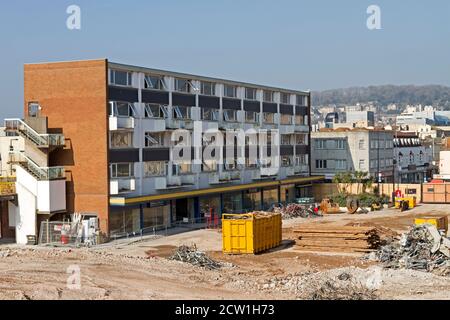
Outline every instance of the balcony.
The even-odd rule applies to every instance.
[[[309,126],[307,125],[295,124],[295,131],[298,132],[309,132],[310,130]]]
[[[161,132],[166,131],[166,123],[165,119],[157,118],[146,118],[142,120],[142,127],[144,132]]]
[[[175,119],[171,118],[173,119],[167,119],[165,120],[166,124],[166,127],[170,129],[183,129],[192,130],[194,127],[194,121],[191,119]]]
[[[296,175],[295,174],[295,168],[291,166],[289,167],[285,167],[285,171],[287,177]]]
[[[155,180],[155,189],[158,190],[167,190],[180,188],[188,186],[195,185],[195,181],[196,175],[194,174],[183,174],[181,175],[176,175],[164,177],[158,177],[154,178]]]
[[[239,122],[235,121],[220,121],[219,126],[220,129],[227,130],[234,130],[238,129],[243,128],[243,124]]]
[[[135,128],[135,119],[132,117],[118,117],[110,116],[109,119],[109,127],[110,131],[123,130],[131,130]]]
[[[295,131],[295,126],[291,124],[280,124],[279,128],[280,134],[293,134]]]
[[[302,164],[304,165],[300,165],[294,166],[294,173],[297,174],[304,174],[309,175],[309,167],[310,166]]]
[[[277,176],[279,172],[279,168],[277,167],[261,167],[260,170],[262,179],[264,177],[272,177]]]
[[[135,179],[133,178],[121,178],[119,179],[112,179],[110,182],[110,194],[113,195],[128,193],[135,191]]]
[[[229,183],[231,179],[231,176],[229,172],[214,172],[209,174],[209,184],[214,185],[214,184],[218,184]]]
[[[230,174],[230,179],[236,181],[236,180],[240,180],[241,178],[241,172],[239,171],[231,171]]]

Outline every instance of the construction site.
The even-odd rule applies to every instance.
[[[358,207],[353,215],[345,210],[333,212],[334,205],[322,202],[319,210],[295,204],[276,209],[272,213],[260,212],[244,215],[223,215],[220,228],[200,228],[172,234],[164,232],[115,240],[105,244],[88,246],[59,244],[32,246],[9,244],[0,245],[0,299],[178,299],[248,299],[367,300],[390,299],[450,299],[450,246],[447,236],[450,205],[421,204],[403,211],[401,205],[368,212]]]

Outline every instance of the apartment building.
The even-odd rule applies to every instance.
[[[43,208],[26,208],[19,193],[18,211],[29,211],[30,228],[20,233],[23,242],[25,232],[33,235],[32,224],[37,232],[39,221],[64,217],[75,212],[85,212],[98,215],[100,231],[106,236],[168,226],[176,222],[196,222],[212,215],[253,210],[266,209],[276,203],[310,195],[312,182],[321,177],[310,177],[310,93],[200,76],[113,63],[105,60],[66,62],[25,65],[25,85],[24,120],[10,119],[5,123],[11,132],[19,132],[28,143],[18,163],[17,185],[28,184],[30,178],[36,187],[32,194],[40,205],[41,194],[46,194]],[[204,150],[219,141],[219,147],[214,149],[220,157],[212,159],[203,159]],[[257,131],[255,140],[246,133]],[[31,218],[34,209],[38,217]],[[239,139],[242,143],[232,144]]]
[[[399,183],[422,183],[429,178],[432,178],[432,165],[433,157],[432,146],[424,146],[418,135],[414,133],[404,132],[397,132],[394,137],[394,153],[397,165],[395,171],[395,181]]]
[[[311,134],[311,171],[313,175],[324,175],[327,180],[331,180],[336,173],[358,171],[368,172],[375,179],[380,178],[381,182],[391,182],[393,178],[393,132],[388,130],[357,128],[354,129],[346,128],[333,129],[322,129]]]

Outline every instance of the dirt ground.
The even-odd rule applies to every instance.
[[[388,228],[400,233],[406,231],[413,223],[414,217],[450,214],[450,206],[440,205],[423,205],[403,213],[393,209],[386,209],[380,212],[355,215],[342,214],[310,219],[297,218],[283,222],[283,243],[280,247],[265,253],[256,255],[224,255],[221,251],[221,232],[216,230],[198,230],[161,238],[132,239],[113,243],[90,249],[27,247],[12,245],[0,245],[0,299],[303,299],[312,285],[331,279],[340,282],[349,280],[335,280],[345,278],[370,288],[379,299],[450,299],[450,278],[413,270],[385,270],[374,262],[363,259],[357,254],[302,252],[296,250],[293,244],[294,235],[293,230],[297,225],[368,225]],[[167,259],[178,245],[194,244],[216,261],[227,263],[219,270],[210,270]],[[80,287],[67,286],[68,280],[77,279],[67,271],[80,269]]]

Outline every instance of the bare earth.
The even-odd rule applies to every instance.
[[[213,230],[199,230],[157,239],[137,239],[118,242],[91,249],[28,247],[12,245],[0,245],[0,299],[296,299],[303,298],[311,283],[330,277],[335,277],[343,273],[350,274],[353,280],[366,285],[376,283],[373,287],[377,296],[382,299],[450,299],[450,277],[443,277],[424,272],[408,270],[385,270],[375,263],[362,259],[359,255],[331,253],[298,252],[292,244],[293,228],[301,224],[321,224],[338,225],[357,224],[379,226],[402,232],[412,225],[415,216],[450,214],[450,206],[440,205],[422,205],[412,210],[402,213],[391,208],[375,213],[355,215],[341,214],[312,219],[294,219],[283,222],[283,246],[260,255],[223,255],[221,251],[221,232]],[[199,250],[205,251],[215,260],[229,263],[220,270],[212,271],[167,259],[178,245],[196,243]],[[67,284],[69,266],[79,266],[81,274],[81,289],[68,289]]]

